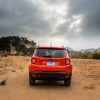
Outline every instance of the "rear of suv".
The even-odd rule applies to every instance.
[[[70,86],[71,84],[72,68],[71,61],[68,55],[68,54],[67,50],[63,47],[37,47],[35,50],[33,55],[29,64],[29,83],[30,85],[34,85],[36,84],[36,80],[58,80],[56,81],[61,80],[62,82],[62,80],[64,81],[64,85],[66,86]]]

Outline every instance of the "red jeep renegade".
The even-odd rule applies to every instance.
[[[70,86],[71,82],[72,68],[71,62],[69,57],[68,54],[67,50],[63,47],[37,47],[35,50],[33,55],[29,64],[29,84],[31,85],[35,85],[37,79],[38,80],[51,80],[49,79],[54,80],[64,80],[64,85],[69,86]]]

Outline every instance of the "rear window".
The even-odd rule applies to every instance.
[[[36,49],[36,55],[40,57],[46,57],[57,58],[61,58],[67,56],[67,53],[65,49],[61,49],[49,48],[40,48]]]

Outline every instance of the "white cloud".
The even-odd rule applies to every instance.
[[[80,32],[82,30],[80,26],[82,21],[83,16],[81,15],[76,15],[72,17],[72,21],[73,20],[70,26],[69,25],[69,30],[73,30],[73,28],[76,32]]]
[[[50,36],[52,37],[48,36],[45,38],[44,37],[38,38],[34,38],[36,41],[37,45],[44,46],[50,46],[50,45],[52,41],[52,46],[65,46],[70,42],[63,37],[61,36],[56,37],[58,36],[54,37]]]

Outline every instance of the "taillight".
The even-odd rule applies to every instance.
[[[36,64],[37,63],[37,59],[35,58],[31,58],[31,62],[32,64]]]
[[[65,63],[67,64],[65,65],[70,65],[70,59],[66,59]]]

